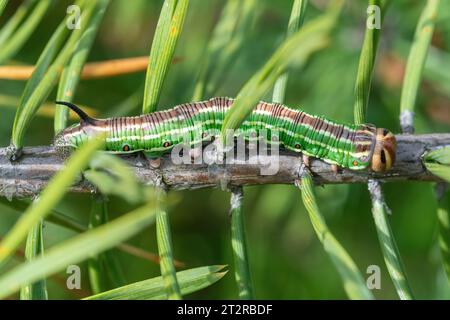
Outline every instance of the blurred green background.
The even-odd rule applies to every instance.
[[[256,297],[263,299],[346,299],[339,275],[317,239],[302,203],[298,188],[286,185],[245,187],[245,208],[249,255]],[[366,20],[367,1],[347,1],[329,46],[313,56],[303,69],[291,70],[285,104],[341,121],[353,122],[353,91]],[[387,184],[384,188],[388,204],[392,210],[391,223],[412,289],[418,299],[447,299],[450,295],[437,242],[436,202],[432,183],[402,182]],[[180,200],[170,213],[175,257],[190,267],[228,263],[230,272],[216,284],[188,298],[237,298],[230,239],[229,193],[216,189],[177,192]],[[320,207],[331,230],[354,259],[364,276],[369,265],[379,265],[382,272],[381,289],[373,292],[376,298],[387,299],[397,297],[383,261],[371,213],[371,205],[366,185],[328,185],[316,189]],[[424,1],[392,1],[384,21],[369,107],[368,121],[399,133],[398,115],[403,71],[418,18]],[[108,10],[88,59],[92,61],[148,55],[162,0],[113,0]],[[159,109],[190,101],[209,38],[224,5],[224,0],[191,0],[183,31],[174,56],[182,59],[171,67],[164,86]],[[450,124],[450,1],[442,1],[416,109],[416,133],[447,132]],[[254,14],[254,20],[236,60],[222,82],[216,96],[235,96],[244,83],[264,64],[284,38],[292,3],[288,0],[277,1],[261,0]],[[99,117],[111,115],[134,115],[140,112],[145,72],[103,79],[81,81],[74,102],[98,109]],[[52,33],[65,14],[70,1],[55,1],[53,7],[14,60],[18,64],[34,64]],[[9,145],[16,105],[10,103],[11,97],[19,98],[25,86],[25,81],[0,80],[0,147]],[[129,283],[160,275],[159,266],[120,251],[121,262]],[[90,196],[73,194],[65,197],[56,209],[87,224],[90,208]],[[27,134],[25,145],[49,145],[53,139],[53,118],[37,116]],[[48,279],[49,298],[78,298],[90,294],[86,271],[81,290],[68,290],[65,286],[66,275],[61,273]],[[47,247],[73,236],[74,232],[46,222],[45,241]],[[152,252],[157,252],[155,230],[153,226],[129,242]],[[4,204],[0,204],[0,236],[4,235],[18,217],[17,211]],[[109,206],[112,218],[130,210],[130,206],[111,196]],[[306,16],[306,22],[321,13],[327,1],[310,0]],[[0,28],[21,2],[12,1],[0,19]],[[271,93],[267,93],[266,100],[270,100]]]

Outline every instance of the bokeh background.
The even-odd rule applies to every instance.
[[[263,299],[346,299],[339,275],[315,235],[297,189],[289,184],[245,187],[245,209],[249,256],[256,296]],[[303,69],[291,70],[285,104],[341,121],[353,122],[353,92],[366,18],[367,1],[347,1],[329,46],[312,57]],[[418,299],[450,299],[450,292],[441,261],[437,238],[436,203],[433,183],[399,182],[384,185],[385,194],[392,213],[390,220],[412,289]],[[170,216],[175,257],[190,267],[228,263],[230,272],[216,284],[188,297],[193,298],[237,298],[230,239],[229,194],[219,189],[177,192],[180,200],[170,211]],[[370,101],[368,120],[377,125],[399,133],[398,113],[405,62],[424,1],[396,0],[391,2],[384,21]],[[365,184],[316,187],[321,210],[332,232],[348,251],[364,275],[369,265],[379,265],[382,273],[381,290],[373,290],[377,299],[397,298],[383,261],[371,213],[370,198]],[[113,0],[108,10],[88,59],[92,61],[148,55],[154,31],[162,4],[162,0]],[[175,55],[180,61],[172,66],[165,83],[159,109],[190,101],[200,67],[204,61],[206,46],[225,2],[221,0],[191,0],[183,31]],[[442,1],[416,108],[416,133],[447,132],[450,126],[450,1]],[[215,95],[234,96],[248,79],[261,67],[284,39],[292,3],[288,0],[276,1],[260,0],[250,29],[236,59],[232,64]],[[112,115],[135,115],[141,111],[145,71],[135,74],[102,79],[81,81],[74,102],[97,109],[100,117]],[[21,64],[34,64],[52,33],[63,17],[70,1],[55,1],[55,4],[12,63]],[[25,81],[0,80],[0,147],[8,146],[17,102],[25,86]],[[148,261],[119,252],[121,263],[129,283],[160,275],[159,266]],[[48,145],[52,142],[53,128],[52,114],[36,116],[26,136],[26,145]],[[90,293],[87,271],[83,273],[82,289],[69,291],[65,286],[66,275],[61,273],[48,279],[49,298],[75,299]],[[70,194],[56,208],[87,224],[90,208],[90,195]],[[49,247],[75,235],[71,231],[48,222],[45,227],[45,245]],[[0,236],[4,235],[18,217],[18,212],[3,200],[0,204]],[[128,242],[152,252],[157,252],[155,230],[153,226]],[[110,197],[109,208],[112,219],[130,210],[130,205],[118,198]],[[310,0],[306,16],[306,22],[321,13],[327,1]],[[0,19],[0,27],[22,1],[12,1]],[[21,261],[20,252],[15,259]],[[265,100],[270,100],[270,91]]]

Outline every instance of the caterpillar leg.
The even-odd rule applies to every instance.
[[[304,154],[302,154],[302,160],[304,165],[309,168],[310,166],[310,157]]]
[[[161,169],[160,169],[162,161],[162,155],[144,151],[143,154],[146,159],[149,166],[152,170],[154,174],[154,178],[152,179],[155,186],[167,192],[168,188],[168,187],[165,182],[164,179]]]
[[[154,169],[158,169],[161,165],[161,158],[160,156],[153,153],[148,152],[144,152],[144,155],[150,167]]]
[[[333,165],[332,163],[331,168],[334,174],[335,172],[335,174],[339,173],[339,169],[340,169],[338,165],[334,164]]]
[[[153,159],[148,159],[148,160],[150,167],[154,168],[155,169],[159,168],[161,165],[161,158],[155,158]]]
[[[195,147],[190,149],[189,151],[189,155],[191,159],[191,163],[197,164],[202,162],[202,158],[203,150],[202,146],[197,146]]]
[[[205,157],[204,161],[208,164],[220,164],[224,163],[225,157],[226,159],[226,154],[233,149],[233,146],[227,146],[222,144],[220,140],[221,139],[214,139],[213,142],[207,145],[204,150],[204,157]]]
[[[302,154],[302,161],[305,166],[305,167],[310,168],[311,161],[311,157],[304,154]],[[339,172],[340,167],[339,166],[335,164],[331,164],[331,168],[334,174],[340,173]]]

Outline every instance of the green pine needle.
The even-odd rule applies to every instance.
[[[437,213],[439,228],[439,246],[441,250],[442,259],[447,276],[448,281],[450,286],[450,193],[448,189],[448,185],[444,183],[439,183],[437,186],[436,191],[438,199],[438,208]]]
[[[358,70],[355,87],[354,119],[356,124],[360,124],[365,123],[370,91],[371,87],[372,76],[378,45],[380,33],[380,29],[374,28],[368,28],[366,25],[364,40],[360,56]],[[380,26],[381,28],[381,23],[384,18],[386,6],[385,1],[379,0],[370,0],[368,5],[374,5],[380,8]]]
[[[104,142],[100,139],[93,139],[81,147],[71,156],[66,165],[65,170],[59,171],[50,181],[47,186],[42,192],[38,200],[33,202],[27,209],[14,226],[6,235],[0,243],[0,266],[9,258],[14,251],[22,242],[30,231],[39,221],[47,216],[52,208],[60,201],[68,189],[79,175],[80,171],[86,167],[96,150],[101,148]]]
[[[306,12],[307,0],[295,0],[293,4],[291,13],[288,25],[287,33],[286,37],[289,38],[291,36],[302,26]],[[277,80],[274,86],[273,95],[272,101],[278,103],[284,103],[285,97],[286,87],[288,79],[288,73],[283,73]]]
[[[450,183],[450,147],[443,147],[441,148],[427,152],[422,159],[424,165],[427,169],[429,171],[433,174]]]
[[[376,181],[369,181],[369,190],[371,191],[372,201],[372,212],[380,244],[387,269],[395,287],[398,295],[403,300],[409,300],[413,299],[413,295],[410,286],[406,277],[406,274],[390,225],[388,217],[389,211],[384,201],[380,183]]]
[[[213,31],[211,39],[208,44],[206,60],[201,64],[198,78],[192,99],[194,101],[198,101],[207,97],[212,97],[217,91],[221,84],[225,82],[232,65],[235,61],[245,42],[248,37],[252,23],[259,12],[258,0],[248,0],[244,1],[238,0],[228,0],[223,10],[218,22]]]
[[[66,268],[71,265],[76,264],[90,257],[113,247],[138,233],[155,221],[156,213],[155,199],[150,199],[147,204],[116,219],[108,223],[91,230],[87,231],[51,248],[47,251],[46,255],[20,265],[0,277],[0,298],[3,298],[17,291],[21,286],[29,284],[55,273]]]
[[[413,133],[413,117],[412,117],[418,92],[427,55],[434,29],[438,11],[440,0],[428,0],[422,12],[416,28],[413,42],[411,47],[406,66],[404,81],[402,88],[400,107],[401,111],[400,119],[403,132],[409,133]]]
[[[173,249],[168,215],[166,211],[160,208],[156,215],[156,229],[158,249],[160,260],[160,269],[166,292],[168,299],[175,299],[177,300],[182,299],[179,283],[178,283],[176,271],[173,260]]]
[[[26,261],[31,261],[40,255],[44,255],[43,223],[44,225],[42,218],[31,230],[28,234],[27,241],[26,239],[25,255]],[[20,291],[20,300],[47,300],[48,298],[47,288],[45,279],[42,279],[36,282],[22,287]]]
[[[251,299],[255,299],[251,277],[249,262],[247,251],[247,245],[246,240],[243,207],[243,193],[242,188],[237,188],[231,191],[231,207],[230,211],[231,219],[231,240],[235,265],[235,277],[238,289],[239,298],[247,300]]]
[[[226,134],[229,129],[236,129],[246,118],[250,114],[257,103],[268,90],[272,88],[279,76],[285,72],[291,66],[296,66],[303,65],[312,54],[322,48],[327,44],[328,35],[335,23],[337,16],[340,11],[342,2],[338,2],[339,5],[334,6],[324,15],[308,23],[300,30],[286,40],[279,47],[267,62],[245,85],[241,90],[233,104],[225,116],[221,134],[221,141],[226,145]]]
[[[88,26],[81,37],[78,45],[70,60],[63,70],[59,84],[56,100],[71,102],[73,99],[79,82],[81,73],[89,53],[106,10],[111,0],[100,0],[96,9],[93,17]],[[56,134],[63,130],[67,125],[67,119],[69,114],[69,110],[66,106],[57,105],[55,108],[54,129]]]
[[[56,54],[56,49],[52,47],[50,47],[50,43],[57,44],[57,48],[60,47],[67,29],[65,21],[58,27],[49,43],[41,55],[37,64],[36,70],[27,85],[22,96],[21,102],[15,116],[13,127],[11,143],[12,154],[11,158],[14,160],[18,158],[23,144],[24,135],[29,126],[31,121],[40,105],[45,101],[54,87],[58,79],[60,71],[67,62],[78,45],[80,39],[88,25],[91,17],[98,1],[89,1],[83,10],[80,18],[83,22],[80,29],[74,29],[66,43],[49,67],[50,62]]]
[[[158,277],[137,282],[96,295],[85,298],[87,300],[147,300],[168,299],[162,275]],[[222,278],[228,271],[221,271],[225,266],[205,266],[181,271],[176,274],[179,281],[181,294],[186,295],[198,291],[213,284]]]
[[[189,2],[188,0],[165,0],[162,8],[154,36],[149,58],[149,62],[146,76],[143,106],[143,113],[149,113],[155,111],[157,107],[161,93],[163,84],[169,68],[171,64],[173,56],[177,43],[182,31],[183,25],[187,11]]]
[[[8,0],[0,0],[0,17],[3,12],[8,2]]]
[[[17,29],[19,25],[23,24],[23,19],[28,15],[34,4],[38,0],[29,0],[23,2],[16,10],[12,17],[10,17],[3,27],[0,30],[0,46],[3,46],[6,41],[11,38],[13,34]],[[1,14],[1,8],[2,4],[5,5],[7,1],[0,0],[0,16]]]
[[[3,43],[0,42],[1,46],[0,55],[0,64],[4,64],[19,51],[30,37],[32,33],[36,28],[38,24],[42,21],[49,8],[52,3],[52,0],[40,0],[36,5],[33,10],[29,15],[25,22],[22,22],[20,28],[16,30],[14,34],[9,36],[9,39]],[[5,32],[4,37],[7,37],[10,29]],[[13,22],[14,24],[17,22]]]
[[[324,249],[330,257],[341,276],[344,286],[345,291],[350,299],[362,300],[373,299],[373,296],[367,287],[365,282],[356,265],[347,252],[332,234],[329,230],[324,219],[319,210],[313,188],[313,182],[311,176],[308,172],[305,172],[300,182],[303,202],[308,213],[315,232],[322,244]]]

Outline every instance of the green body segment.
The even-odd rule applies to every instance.
[[[143,151],[150,155],[157,156],[170,151],[174,145],[181,143],[195,144],[208,140],[213,136],[219,135],[226,113],[233,103],[233,99],[227,98],[214,98],[206,101],[180,105],[168,110],[135,117],[123,117],[100,120],[95,120],[95,125],[88,123],[82,123],[67,129],[63,132],[64,140],[77,147],[91,136],[100,131],[107,131],[105,147],[107,151],[121,153]],[[300,110],[294,110],[279,104],[260,102],[250,115],[233,135],[242,135],[247,139],[263,136],[268,143],[281,143],[286,148],[310,156],[319,158],[329,163],[356,170],[368,168],[375,141],[376,128],[371,125],[362,125],[340,124],[319,116],[310,115]]]

